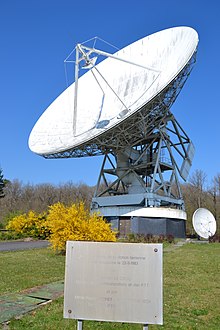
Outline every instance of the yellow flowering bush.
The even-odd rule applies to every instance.
[[[85,209],[84,203],[80,202],[81,203],[73,204],[68,207],[65,206],[61,203],[57,203],[49,207],[49,211],[47,217],[46,225],[50,232],[49,240],[51,243],[54,250],[65,251],[66,241],[70,240],[103,241],[116,241],[116,233],[111,230],[110,224],[106,223],[104,219],[96,213],[90,214],[89,210]]]
[[[48,228],[46,226],[46,215],[45,213],[41,214],[36,214],[35,212],[31,211],[29,213],[25,214],[18,215],[11,219],[6,227],[6,229],[11,230],[23,236],[28,236],[38,238],[42,238],[42,239],[46,238],[49,234]]]
[[[80,202],[81,203],[73,204],[68,207],[61,203],[57,203],[49,207],[48,213],[38,214],[33,211],[13,217],[9,222],[6,228],[22,236],[27,236],[44,239],[47,238],[51,243],[54,250],[61,251],[65,251],[66,241],[69,240],[104,241],[116,241],[116,232],[112,232],[110,225],[100,216],[96,213],[90,214],[89,210],[85,208],[84,203]]]

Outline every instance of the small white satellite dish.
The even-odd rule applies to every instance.
[[[197,234],[201,237],[207,239],[215,234],[216,230],[216,222],[214,217],[212,213],[208,210],[204,208],[198,208],[194,213],[192,219],[193,227]]]

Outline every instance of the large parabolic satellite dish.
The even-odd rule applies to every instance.
[[[173,223],[178,219],[182,227],[178,231],[184,232],[186,215],[178,176],[186,180],[191,166],[194,153],[194,147],[192,142],[170,111],[171,107],[187,79],[195,62],[198,42],[198,33],[190,27],[175,27],[158,32],[139,40],[112,54],[103,50],[97,49],[96,43],[89,47],[86,43],[76,45],[74,54],[75,80],[62,94],[55,99],[42,115],[33,128],[29,138],[29,146],[32,151],[46,158],[66,158],[105,155],[92,202],[92,210],[97,210],[108,219],[112,218],[117,219],[117,230],[119,226],[120,218],[137,218],[141,213],[145,219],[155,217],[154,225],[161,216],[168,223],[171,218],[170,225],[166,224],[163,228],[173,228]],[[159,224],[159,234],[163,233]],[[168,233],[176,235],[175,230]]]
[[[156,121],[162,117],[167,109],[174,102],[180,87],[176,78],[180,75],[186,74],[184,68],[188,65],[196,50],[198,42],[198,35],[194,29],[187,27],[176,27],[161,31],[141,39],[111,55],[107,54],[108,58],[94,66],[94,54],[103,54],[104,52],[78,45],[78,52],[90,69],[61,94],[48,108],[38,120],[29,137],[29,146],[32,151],[47,158],[66,157],[77,157],[103,153],[107,150],[116,149],[130,145],[137,144],[143,137],[148,135]],[[146,121],[146,116],[143,117],[142,112],[148,113],[147,124],[143,126],[143,120]],[[164,99],[164,104],[159,105],[157,98]],[[146,106],[153,102],[155,106]],[[178,88],[171,88],[174,83]]]

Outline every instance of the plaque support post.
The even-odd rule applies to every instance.
[[[143,325],[143,330],[148,330],[148,324],[144,324],[146,325]]]
[[[77,320],[77,330],[83,330],[83,321],[81,320]]]

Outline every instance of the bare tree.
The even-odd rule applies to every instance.
[[[189,184],[190,184],[192,188],[191,191],[191,195],[192,201],[196,207],[197,208],[204,207],[206,202],[205,193],[205,186],[207,178],[207,175],[201,170],[197,170],[199,169],[195,170],[189,179]]]
[[[3,173],[2,169],[0,167],[0,198],[1,198],[5,196],[4,191],[5,184],[4,180]]]
[[[213,209],[213,213],[217,223],[217,229],[219,233],[220,231],[220,194],[220,173],[219,173],[213,178],[212,183],[212,185],[210,189],[209,188],[209,193],[212,199]]]
[[[183,197],[185,204],[188,222],[187,220],[186,225],[186,229],[188,234],[193,234],[192,219],[193,214],[196,209],[202,207],[207,207],[210,203],[210,196],[208,196],[208,194],[206,190],[206,183],[207,177],[205,173],[201,170],[196,169],[192,174],[189,179],[189,182],[183,185],[182,184],[182,189]]]
[[[5,219],[10,217],[10,213],[13,217],[13,215],[19,213],[26,213],[31,210],[38,212],[42,212],[47,211],[48,206],[55,204],[53,203],[61,202],[66,205],[70,205],[78,201],[84,201],[86,207],[89,208],[94,191],[94,187],[90,187],[83,183],[77,184],[70,182],[57,186],[50,184],[45,184],[33,185],[29,184],[23,185],[19,180],[15,180],[8,183],[4,189],[5,193],[5,198],[0,198],[0,222],[5,223]]]

